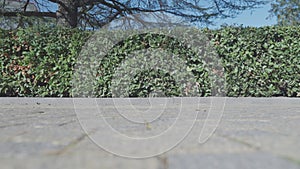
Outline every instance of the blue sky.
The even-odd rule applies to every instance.
[[[248,26],[259,27],[264,26],[273,25],[277,23],[275,17],[272,17],[269,19],[266,18],[271,14],[268,11],[270,10],[271,6],[270,4],[266,4],[268,5],[264,5],[263,7],[248,11],[245,11],[237,16],[236,18],[232,18],[220,20],[216,21],[216,26],[212,26],[213,28],[217,28],[218,27],[224,23],[226,23],[230,25],[235,23],[239,25],[243,24],[244,26]]]
[[[272,17],[269,19],[266,18],[271,14],[267,11],[269,11],[271,7],[271,4],[269,3],[259,8],[251,10],[245,11],[238,15],[237,16],[236,18],[220,19],[215,21],[215,25],[213,26],[209,26],[209,28],[217,28],[221,25],[225,23],[229,25],[235,24],[239,25],[248,26],[258,27],[272,25],[276,24],[276,18],[274,17]],[[55,10],[56,10],[57,6],[53,4],[51,7]]]

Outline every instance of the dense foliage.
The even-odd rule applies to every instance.
[[[209,73],[213,71],[222,71],[222,65],[218,66],[219,57],[214,53],[209,41],[201,31],[197,29],[178,28],[165,31],[158,29],[154,29],[145,32],[136,30],[126,31],[102,31],[95,33],[82,50],[78,59],[75,69],[74,87],[73,94],[77,96],[110,97],[146,97],[153,94],[157,96],[198,96],[223,95],[223,91],[222,84],[225,80],[217,74]]]
[[[296,96],[300,91],[300,27],[272,27],[250,28],[235,28],[227,28],[212,32],[210,36],[215,45],[219,55],[222,59],[226,73],[227,85],[227,96]]]
[[[2,31],[0,34],[0,64],[1,68],[0,79],[0,96],[36,96],[40,97],[51,96],[57,96],[61,97],[70,95],[72,76],[72,70],[76,60],[76,58],[89,33],[76,30],[37,28],[38,29],[29,28],[27,29],[20,29],[16,31]]]
[[[257,28],[227,27],[219,30],[204,30],[221,59],[221,62],[225,70],[226,85],[224,89],[227,96],[258,96],[262,97],[277,96],[295,96],[300,93],[300,27],[265,27]],[[92,33],[82,31],[75,29],[65,29],[29,28],[12,31],[0,31],[0,50],[0,96],[70,97],[75,89],[72,85],[72,79],[79,52]],[[100,91],[95,95],[98,97],[112,97],[110,81],[116,65],[125,55],[121,53],[127,53],[139,49],[140,42],[145,42],[144,46],[159,48],[160,43],[164,38],[157,36],[143,36],[138,41],[139,35],[128,39],[115,47],[106,57],[99,69],[95,78],[97,83],[94,89]],[[129,96],[147,96],[159,82],[158,89],[168,90],[164,93],[168,96],[180,96],[181,88],[175,85],[174,80],[170,75],[158,70],[155,72],[147,70],[138,74],[131,80],[132,86],[130,90]],[[197,77],[195,81],[199,84],[197,89],[201,96],[208,96],[212,94],[211,87],[200,57],[191,53],[190,49],[176,41],[165,44],[171,52],[176,52],[181,55],[188,55],[187,60],[191,72]],[[108,64],[104,64],[107,60]]]

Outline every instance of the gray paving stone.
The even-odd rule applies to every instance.
[[[282,169],[286,168],[293,169],[299,169],[299,166],[290,162],[290,161],[266,153],[260,152],[256,152],[254,153],[232,154],[198,154],[182,155],[178,155],[170,156],[168,159],[169,164],[168,168],[177,169],[187,168],[188,169],[200,169],[198,168],[214,169],[218,168],[223,169],[262,169],[270,168],[275,169]]]
[[[178,100],[169,99],[170,104],[163,115],[151,123],[137,123],[133,125],[123,119],[109,99],[100,99],[96,101],[100,106],[100,110],[104,111],[103,116],[112,127],[122,133],[133,137],[140,136],[154,136],[171,127],[176,129],[174,133],[169,136],[168,140],[162,140],[161,145],[166,141],[173,141],[183,134],[182,130],[188,127],[191,121],[195,120],[195,112],[199,112],[192,130],[182,142],[168,152],[155,157],[143,159],[132,159],[119,157],[108,152],[101,148],[90,138],[98,133],[109,134],[101,125],[93,132],[86,133],[81,126],[74,109],[73,99],[43,98],[0,98],[0,161],[1,169],[59,169],[84,168],[95,169],[116,168],[175,169],[179,168],[192,169],[196,168],[219,169],[245,169],[249,168],[262,169],[300,169],[300,99],[292,98],[227,98],[223,116],[212,136],[205,142],[201,144],[197,141],[208,116],[211,98],[201,98],[199,107],[194,106],[200,101],[195,98],[185,98],[187,102],[183,105],[182,112],[186,113],[177,126],[172,126],[173,122],[181,111],[177,108]],[[149,102],[144,99],[135,99],[131,102],[138,112],[132,112],[126,102],[120,106],[130,118],[135,120],[152,119],[156,117],[157,111],[142,114],[138,113],[149,109]],[[159,145],[146,145],[143,147],[137,146],[125,147],[137,153],[141,151],[154,151]],[[113,144],[126,145],[126,144],[107,137],[106,141]],[[83,103],[80,108],[88,113],[93,111],[94,107],[85,107]],[[217,116],[212,116],[206,124],[211,125],[218,120]],[[162,104],[164,99],[156,99],[156,104]]]

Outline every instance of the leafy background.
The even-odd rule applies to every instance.
[[[215,72],[214,76],[225,76],[226,81],[214,82],[227,84],[217,90],[211,84],[211,80],[219,80],[209,78],[210,67],[206,65],[207,61],[194,53],[194,51],[175,39],[158,35],[137,35],[124,40],[110,51],[103,60],[97,62],[95,52],[85,54],[90,57],[83,62],[79,62],[78,57],[82,48],[93,34],[92,32],[75,29],[49,28],[30,28],[11,31],[0,30],[0,63],[1,67],[0,80],[0,96],[57,97],[66,97],[79,96],[86,97],[92,95],[96,97],[112,97],[112,78],[118,66],[127,55],[133,51],[150,48],[156,49],[163,48],[185,59],[189,70],[194,75],[195,80],[191,86],[192,90],[197,90],[198,96],[210,96],[219,93],[232,97],[245,96],[267,97],[274,96],[283,96],[294,97],[300,94],[300,27],[288,27],[270,26],[261,28],[245,27],[224,27],[218,30],[202,29],[220,59],[220,63],[224,68],[224,72],[220,71]],[[188,96],[186,92],[188,86],[179,86],[174,83],[174,78],[167,73],[162,71],[147,70],[136,75],[129,84],[128,96],[135,97],[145,97],[155,90],[164,90],[166,96]],[[85,87],[88,91],[92,88],[92,93],[82,93],[83,86],[75,85],[74,77],[81,76],[76,79],[81,79],[86,75],[95,77],[95,80]],[[77,64],[86,64],[95,63],[92,73],[83,72],[79,75],[73,74]]]

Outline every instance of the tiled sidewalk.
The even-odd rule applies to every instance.
[[[98,106],[97,110],[104,112],[100,115],[116,130],[133,138],[138,136],[143,137],[156,136],[170,128],[176,130],[168,136],[168,140],[162,140],[161,145],[153,144],[145,144],[143,148],[139,145],[130,145],[109,137],[109,131],[100,125],[95,127],[95,132],[84,132],[84,126],[79,125],[82,119],[78,119],[74,110],[90,112],[94,111],[94,107],[82,105],[74,105],[72,99],[44,98],[0,98],[0,169],[109,169],[117,168],[132,169],[197,169],[201,168],[210,169],[300,169],[300,99],[292,98],[226,98],[224,111],[219,122],[217,116],[207,116],[214,107],[209,105],[212,98],[185,98],[180,111],[175,107],[179,105],[180,98],[166,99],[170,105],[164,109],[164,115],[149,111],[143,114],[137,114],[149,110],[149,105],[146,99],[134,99],[130,101],[137,111],[130,113],[131,106],[122,105],[118,107],[111,105],[110,99],[97,99]],[[106,138],[100,138],[110,145],[120,146],[119,150],[120,154],[130,149],[129,153],[138,155],[149,152],[155,153],[158,147],[164,149],[164,142],[171,142],[179,138],[184,134],[188,134],[181,143],[167,152],[151,158],[139,159],[124,158],[110,153],[110,149],[103,150],[99,142],[92,137],[100,132]],[[213,125],[217,123],[216,129],[206,142],[199,144],[199,136],[204,126]],[[145,123],[133,125],[127,124],[123,117],[139,121],[144,119]],[[173,122],[178,116],[178,112],[185,114],[174,127]],[[182,131],[193,123],[193,128],[189,134]],[[152,110],[158,111],[155,104],[162,104],[162,100],[157,99]],[[125,110],[124,117],[117,113],[119,109]],[[159,118],[152,122],[146,122],[150,119],[154,119],[158,114]],[[91,116],[90,121],[96,120]],[[196,103],[200,103],[197,108]],[[199,115],[195,116],[197,111]]]

